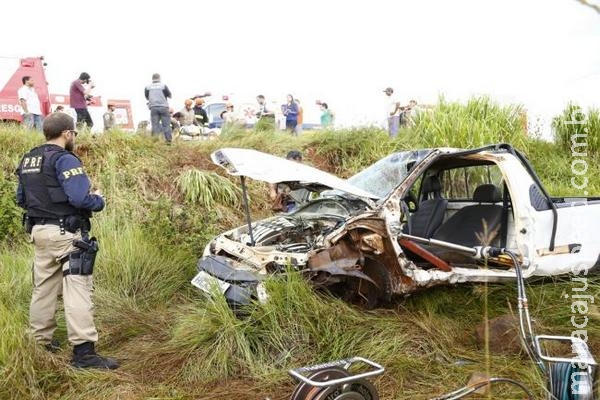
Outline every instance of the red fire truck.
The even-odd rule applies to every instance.
[[[43,57],[29,57],[20,59],[2,58],[2,68],[0,68],[0,85],[8,77],[4,86],[0,92],[0,121],[22,123],[21,109],[17,93],[19,88],[23,85],[22,80],[24,76],[31,76],[35,83],[35,88],[40,100],[42,111],[44,116],[55,110],[58,105],[62,105],[66,112],[74,116],[74,110],[69,109],[69,95],[50,94],[44,68],[46,64]],[[105,103],[100,96],[94,96],[88,107],[94,121],[97,121],[95,127],[101,128],[102,115],[108,104],[114,104],[117,126],[122,129],[129,130],[134,130],[131,104],[129,100],[117,99],[108,99]]]

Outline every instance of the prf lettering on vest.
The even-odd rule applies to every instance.
[[[26,157],[24,161],[24,168],[35,168],[41,166],[42,157],[40,156],[36,156],[38,157]]]
[[[63,175],[65,179],[68,179],[73,176],[82,174],[84,173],[83,168],[84,167],[76,167],[78,168],[73,168],[69,170],[63,172]]]
[[[37,173],[41,172],[42,158],[42,156],[37,156],[35,157],[25,157],[23,161],[22,168],[22,173]]]

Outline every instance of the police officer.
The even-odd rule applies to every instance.
[[[72,153],[77,133],[74,129],[74,121],[69,115],[62,113],[53,113],[44,120],[43,127],[46,143],[33,149],[23,157],[16,171],[19,179],[16,202],[27,211],[26,226],[34,245],[33,288],[30,309],[30,328],[36,340],[51,351],[59,351],[59,343],[52,338],[56,326],[55,313],[58,294],[62,290],[69,343],[73,345],[72,366],[80,368],[96,368],[113,369],[118,367],[118,363],[113,359],[102,357],[95,352],[94,345],[99,340],[93,317],[92,288],[92,269],[96,248],[94,237],[90,240],[87,235],[90,227],[89,218],[94,211],[101,211],[105,205],[104,199],[98,192],[90,193],[91,183],[83,169],[81,161]]]

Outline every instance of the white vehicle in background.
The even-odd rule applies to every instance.
[[[223,113],[228,112],[227,105],[233,105],[234,119],[240,122],[240,125],[250,128],[256,124],[257,120],[256,114],[258,110],[258,105],[254,99],[243,101],[239,101],[232,95],[213,95],[205,97],[205,102],[203,107],[206,112],[208,117],[208,121],[204,128],[206,132],[219,134],[225,122],[223,118]]]

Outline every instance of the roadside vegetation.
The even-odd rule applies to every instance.
[[[195,265],[207,241],[219,232],[244,223],[238,182],[210,163],[210,153],[221,147],[248,147],[282,156],[292,149],[302,150],[308,163],[346,177],[395,150],[439,146],[474,147],[503,141],[525,151],[550,193],[556,196],[582,196],[581,191],[572,187],[570,127],[558,124],[555,144],[526,136],[519,106],[500,106],[486,98],[476,98],[463,105],[442,101],[436,109],[418,119],[414,127],[401,131],[398,139],[390,140],[385,132],[377,128],[307,132],[297,139],[280,132],[231,131],[216,140],[198,143],[181,143],[168,147],[152,138],[117,132],[101,136],[79,135],[77,151],[95,185],[105,193],[108,207],[94,218],[94,234],[101,240],[95,276],[96,322],[100,332],[99,352],[118,358],[123,366],[114,372],[72,370],[68,365],[70,354],[61,310],[57,335],[64,349],[54,356],[38,348],[26,332],[31,281],[32,250],[20,226],[22,213],[14,203],[15,169],[23,152],[43,141],[42,134],[0,127],[0,287],[0,399],[81,399],[83,394],[94,399],[288,399],[295,385],[286,373],[289,368],[357,355],[373,359],[386,367],[386,373],[375,381],[382,399],[426,399],[464,385],[474,371],[521,380],[541,395],[543,385],[534,367],[524,354],[493,355],[475,341],[475,328],[487,319],[516,311],[515,285],[467,285],[432,289],[374,311],[364,311],[312,290],[294,273],[267,282],[271,298],[267,304],[254,307],[247,318],[235,319],[222,298],[205,296],[188,283],[195,274]],[[539,332],[571,335],[571,302],[565,298],[572,286],[569,276],[528,285],[533,317]],[[599,112],[591,110],[586,157],[589,195],[600,195]],[[249,181],[252,215],[258,219],[271,214],[266,183]],[[589,308],[588,337],[593,353],[600,355],[600,312],[594,303]],[[492,398],[516,398],[518,393],[499,385]],[[587,293],[600,297],[600,283],[591,280]]]

